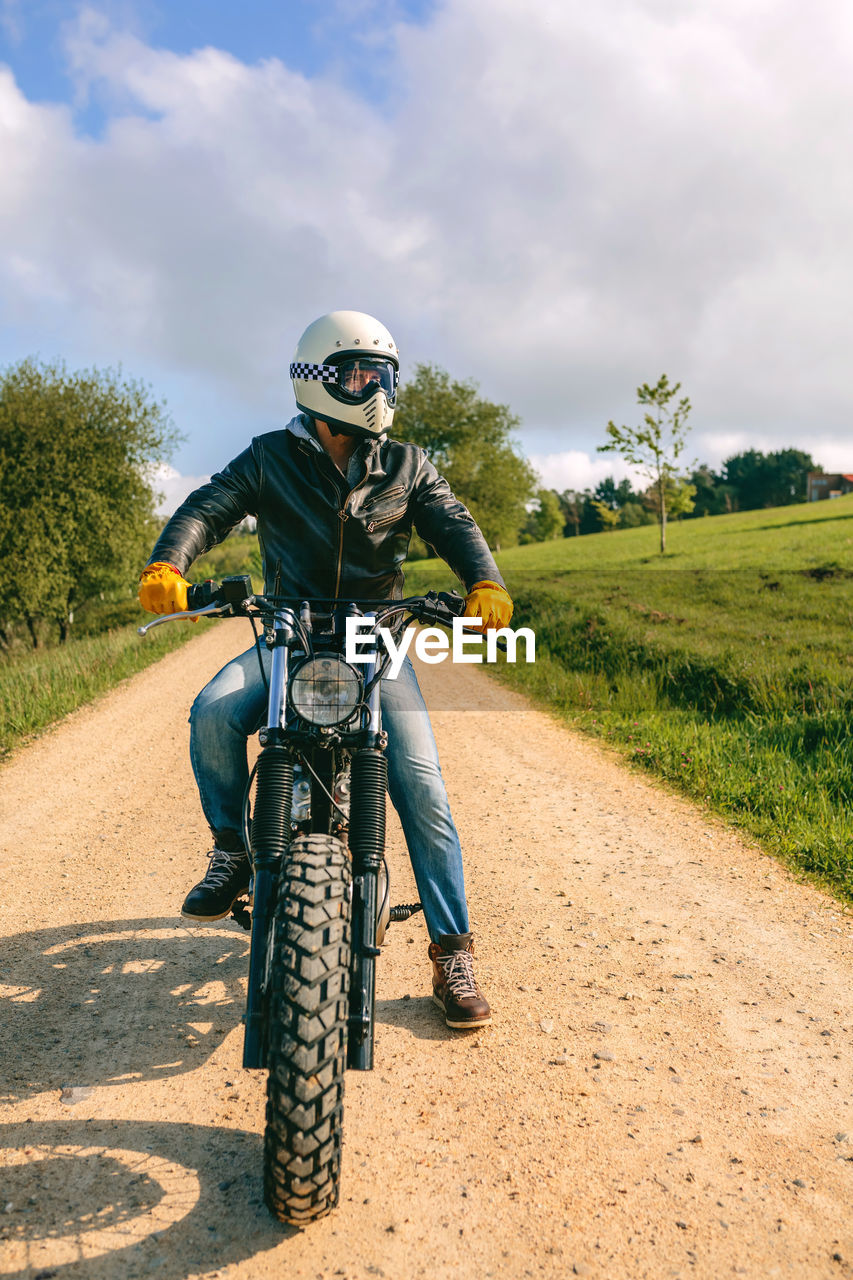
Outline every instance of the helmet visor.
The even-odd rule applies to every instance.
[[[393,405],[396,397],[397,370],[393,361],[383,357],[372,356],[370,357],[348,357],[336,363],[337,379],[337,388],[342,397],[353,402],[364,402],[379,389],[384,391],[389,403]]]

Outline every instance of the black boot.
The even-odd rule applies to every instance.
[[[248,888],[251,875],[250,861],[245,851],[230,852],[215,848],[209,853],[210,864],[204,878],[191,889],[183,904],[181,912],[183,917],[203,921],[216,921],[228,916],[234,903]]]

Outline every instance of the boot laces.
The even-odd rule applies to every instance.
[[[218,888],[227,882],[227,880],[243,871],[248,857],[244,851],[231,852],[215,848],[207,856],[211,862],[202,882],[211,887]]]
[[[473,965],[473,956],[466,950],[459,950],[446,955],[437,956],[438,961],[442,968],[448,988],[455,999],[461,999],[475,997],[479,994],[474,978]]]

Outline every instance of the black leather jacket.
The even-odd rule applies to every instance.
[[[369,442],[364,454],[363,473],[352,488],[327,454],[308,440],[285,428],[254,438],[251,446],[187,498],[170,519],[155,546],[149,562],[168,562],[184,573],[197,557],[221,541],[247,514],[256,516],[267,592],[272,592],[279,571],[281,593],[288,596],[392,599],[402,597],[403,568],[412,528],[448,563],[467,589],[480,580],[503,583],[489,548],[473,518],[419,447],[386,439]]]

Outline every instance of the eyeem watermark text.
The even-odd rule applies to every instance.
[[[396,679],[413,640],[416,657],[428,664],[440,664],[450,655],[454,663],[469,663],[496,662],[499,639],[506,645],[506,661],[516,663],[518,642],[523,641],[525,663],[535,662],[535,635],[532,629],[523,627],[515,630],[508,628],[483,630],[470,626],[476,619],[458,617],[453,619],[452,642],[446,631],[437,627],[428,627],[417,631],[412,627],[407,627],[396,642],[388,627],[375,628],[372,618],[347,617],[345,621],[346,633],[345,660],[351,664],[366,664],[375,660],[374,638],[378,633],[391,659],[388,676]],[[483,653],[485,639],[485,660]]]

